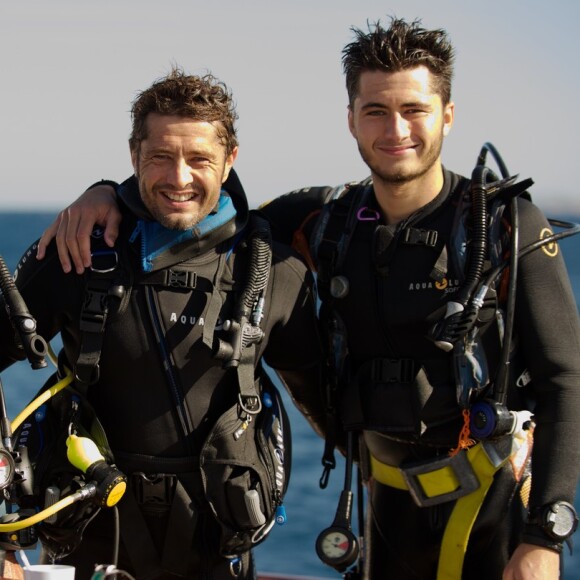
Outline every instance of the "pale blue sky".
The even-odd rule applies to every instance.
[[[579,114],[580,3],[575,0],[488,0],[482,3],[469,0],[289,0],[224,0],[209,3],[190,0],[99,0],[23,0],[2,3],[0,10],[0,59],[2,74],[0,152],[2,179],[0,208],[58,208],[68,203],[88,185],[102,177],[121,180],[131,173],[127,143],[130,126],[129,109],[134,95],[177,63],[190,73],[212,72],[232,87],[238,107],[241,148],[237,168],[253,206],[267,199],[301,186],[339,183],[367,176],[346,124],[346,95],[340,63],[340,50],[352,37],[350,26],[366,27],[366,20],[384,19],[389,15],[422,19],[425,27],[446,27],[458,51],[453,98],[456,104],[456,123],[444,147],[444,163],[453,170],[469,175],[483,141],[495,143],[512,172],[535,178],[534,199],[544,209],[580,213],[577,173]]]

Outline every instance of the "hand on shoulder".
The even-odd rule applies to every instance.
[[[62,268],[65,273],[71,272],[73,264],[77,273],[82,274],[86,268],[91,266],[90,236],[95,224],[105,227],[104,238],[107,244],[112,247],[117,239],[121,220],[121,214],[117,204],[115,190],[110,184],[88,188],[78,199],[65,209],[60,212],[54,221],[43,233],[38,245],[37,259],[42,260],[46,253],[46,249],[50,242],[55,238]]]

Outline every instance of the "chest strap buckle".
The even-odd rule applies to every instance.
[[[376,383],[412,383],[417,375],[415,360],[406,358],[398,359],[381,358],[372,360],[371,373],[371,380]]]
[[[142,505],[151,504],[161,507],[167,507],[171,506],[174,498],[177,478],[174,474],[146,474],[142,472],[134,472],[131,476],[130,482],[131,488],[138,503]]]
[[[437,243],[438,233],[436,230],[425,230],[409,227],[404,230],[403,235],[403,242],[407,244],[418,245],[424,245],[428,247],[435,247]]]

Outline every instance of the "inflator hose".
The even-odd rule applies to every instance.
[[[488,218],[486,184],[486,178],[490,173],[490,169],[481,165],[477,165],[472,173],[471,201],[472,205],[471,211],[472,215],[472,238],[470,262],[468,271],[466,275],[466,279],[459,293],[458,300],[463,306],[467,305],[475,289],[480,282],[484,267],[487,245],[487,222]]]
[[[252,216],[257,225],[251,234],[248,242],[250,247],[250,256],[251,256],[247,279],[240,301],[240,307],[243,311],[242,314],[248,317],[253,307],[255,298],[260,293],[265,290],[268,282],[271,260],[271,236],[269,226],[267,221],[257,216]]]

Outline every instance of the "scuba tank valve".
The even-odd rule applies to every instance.
[[[120,500],[126,490],[127,482],[126,476],[113,466],[107,464],[95,443],[91,439],[71,434],[67,439],[67,457],[72,464],[86,474],[87,478],[93,481],[96,487],[96,494],[97,502],[103,507],[112,507]]]

